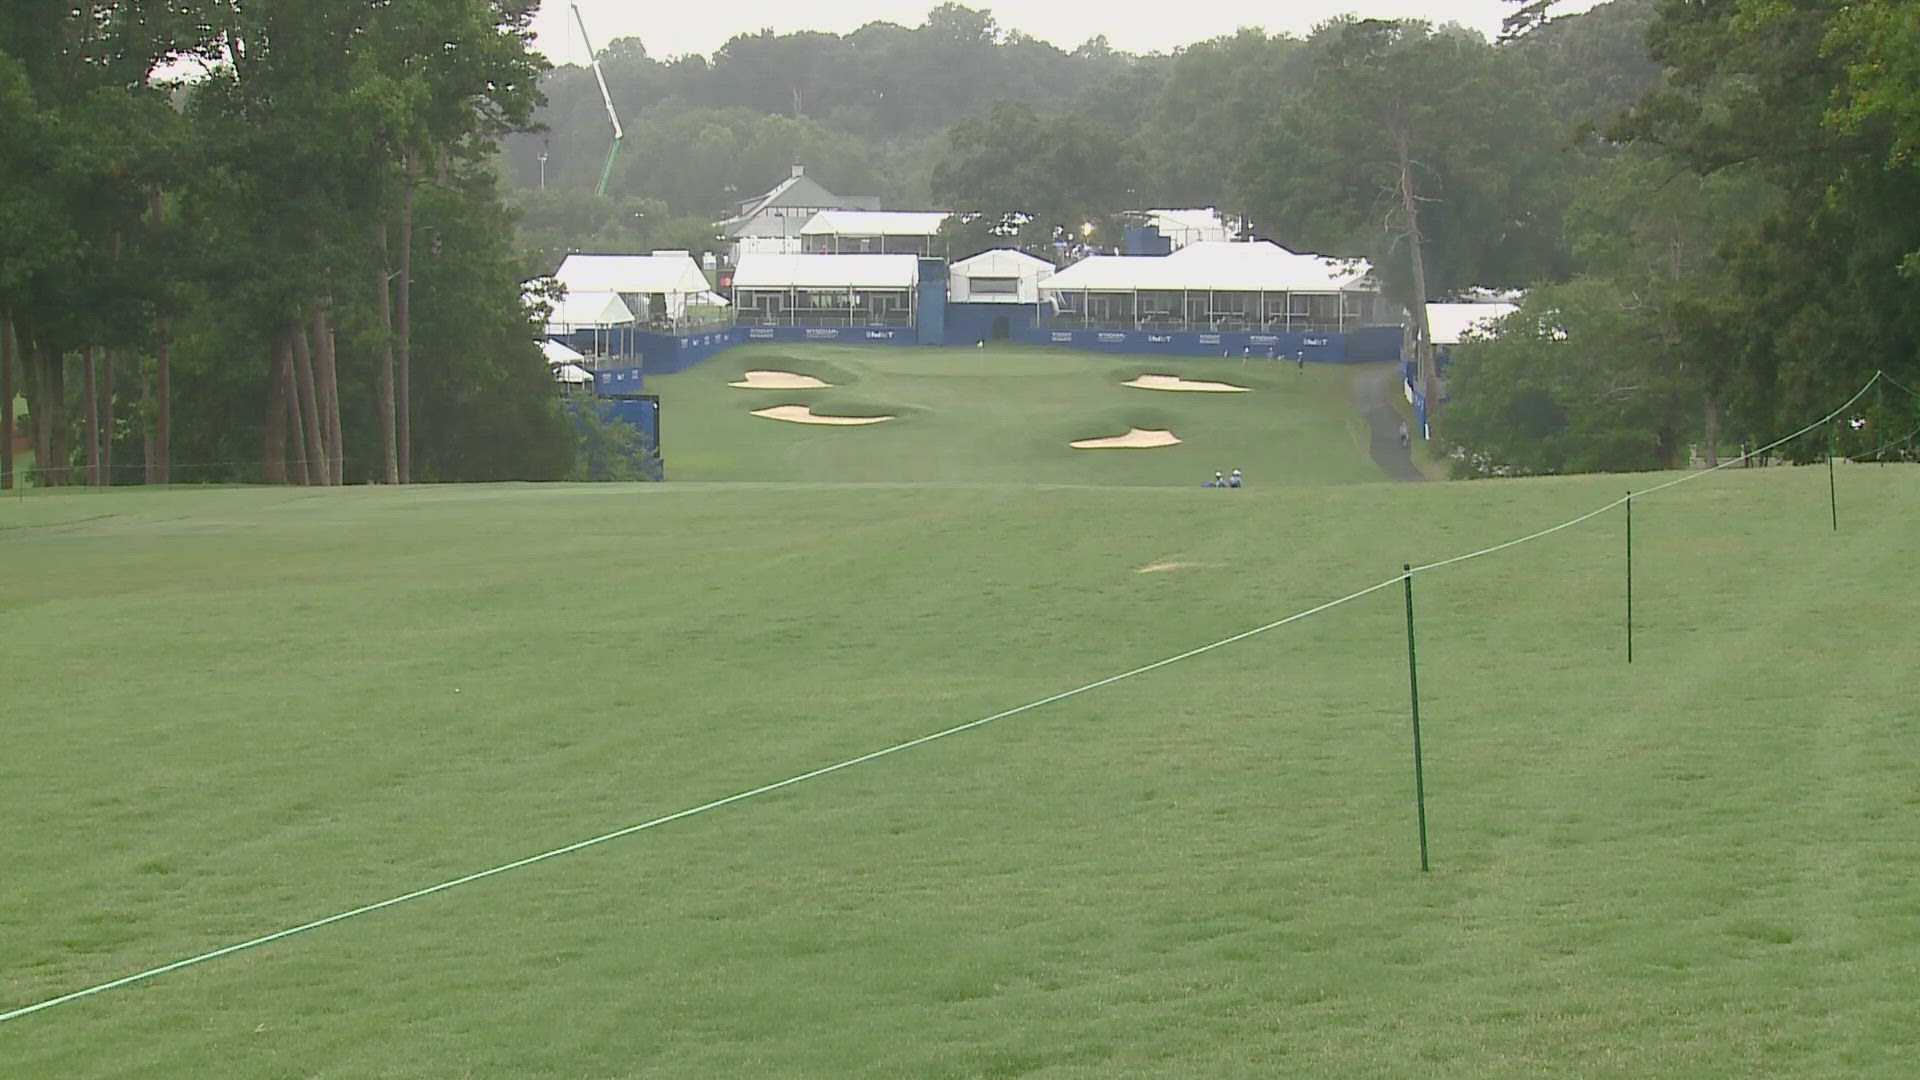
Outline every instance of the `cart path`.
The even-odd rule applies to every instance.
[[[1394,396],[1401,393],[1399,364],[1366,364],[1355,371],[1352,384],[1354,404],[1368,422],[1371,458],[1390,479],[1408,482],[1422,482],[1426,477],[1413,465],[1410,447],[1401,445],[1400,436],[1401,415],[1393,404]]]

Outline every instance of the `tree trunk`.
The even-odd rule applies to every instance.
[[[330,451],[329,467],[331,482],[336,486],[344,485],[344,457],[337,374],[337,358],[334,335],[329,316],[328,301],[324,301],[316,307],[314,319],[314,343],[319,366],[320,390],[322,398],[322,413],[326,426],[325,435]]]
[[[50,456],[45,463],[46,473],[52,483],[64,486],[71,482],[70,426],[67,408],[66,377],[67,358],[64,353],[47,347],[48,369],[46,393],[49,405],[47,412],[49,450]]]
[[[304,320],[297,320],[291,333],[298,399],[303,425],[304,457],[309,484],[329,487],[329,455],[321,423],[315,374]]]
[[[284,339],[275,343],[272,349],[266,389],[265,421],[263,428],[262,482],[271,485],[284,485],[289,481],[286,455],[287,431],[287,412],[286,389],[289,381],[285,373],[289,363],[288,347]]]
[[[1719,463],[1718,453],[1719,419],[1717,403],[1710,393],[1705,400],[1706,439],[1706,466],[1714,469]]]
[[[83,408],[86,444],[84,456],[86,472],[85,481],[87,486],[100,486],[100,428],[98,408],[98,392],[95,349],[91,344],[83,349],[84,377],[84,399]]]
[[[169,317],[161,316],[158,322],[157,362],[155,391],[157,399],[154,469],[158,482],[163,485],[170,484],[171,457],[170,358],[171,333]],[[156,230],[164,224],[165,217],[163,195],[155,188],[150,197],[152,223]]]
[[[14,442],[15,438],[14,405],[15,391],[13,373],[15,348],[13,325],[9,314],[0,311],[0,490],[13,489],[15,484]]]
[[[302,414],[292,335],[288,335],[281,341],[283,390],[290,443],[289,475],[292,482],[301,485],[312,484],[312,476],[305,438],[305,429]]]
[[[1412,276],[1416,360],[1422,383],[1429,423],[1438,409],[1439,399],[1436,365],[1427,312],[1427,294],[1417,200],[1411,178],[1411,165],[1407,135],[1401,132],[1397,138],[1399,162],[1399,185],[1403,210],[1406,217]]]
[[[101,405],[102,409],[103,437],[101,447],[101,470],[104,484],[111,487],[114,483],[113,462],[113,452],[115,429],[115,379],[116,375],[114,355],[111,350],[104,350],[104,371]]]
[[[414,209],[420,166],[418,150],[410,145],[404,153],[402,211],[398,273],[397,317],[398,327],[397,443],[401,484],[412,482],[410,365],[411,359],[411,300],[410,296]]]
[[[377,239],[381,255],[380,266],[375,270],[376,302],[383,330],[382,357],[378,380],[378,409],[380,416],[384,475],[386,484],[396,484],[398,480],[398,464],[396,456],[396,437],[393,326],[390,289],[390,275],[386,267],[387,225],[383,220],[378,227]]]

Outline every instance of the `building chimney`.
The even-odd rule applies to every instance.
[[[792,177],[801,177],[804,173],[804,166],[800,157],[796,155],[792,169]]]

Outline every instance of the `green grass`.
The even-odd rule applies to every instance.
[[[1339,483],[1382,479],[1369,454],[1365,427],[1351,400],[1355,369],[1310,364],[1304,372],[1259,360],[1118,357],[1079,351],[1005,346],[985,349],[881,348],[863,346],[759,345],[734,349],[677,375],[648,377],[645,389],[662,397],[663,449],[670,478],[682,480],[886,482],[981,481],[1197,486],[1216,472],[1240,467],[1256,486]],[[752,417],[751,410],[782,404],[807,404],[823,414],[899,416],[895,421],[855,429],[811,426]],[[1170,429],[1184,441],[1180,446],[1147,450],[1075,450],[1067,445],[1074,440],[1120,434],[1133,427]],[[1167,373],[1252,387],[1244,394],[1147,391],[1120,385],[1142,373]],[[767,391],[730,388],[741,372],[757,368],[796,371],[835,385],[827,390]]]
[[[1402,600],[1397,586],[1281,630],[975,730],[621,840],[0,1025],[7,1077],[211,1076],[1910,1077],[1920,1065],[1920,911],[1911,589],[1920,470],[1843,465],[1839,534],[1828,529],[1825,469],[1726,471],[1636,504],[1638,657],[1622,663],[1620,523],[1615,515],[1417,581],[1433,873],[1415,866]],[[1596,477],[1469,484],[1257,488],[1229,497],[1192,488],[1007,485],[673,485],[40,493],[0,502],[0,813],[9,826],[0,895],[0,1012],[750,788],[1125,671],[1384,579],[1406,561],[1457,553],[1571,516],[1649,479]]]

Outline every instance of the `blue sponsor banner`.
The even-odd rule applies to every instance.
[[[1286,359],[1302,356],[1307,360],[1325,363],[1345,363],[1376,359],[1370,354],[1353,355],[1347,348],[1350,335],[1334,333],[1212,332],[1156,330],[1110,330],[1015,327],[1012,336],[1018,343],[1063,346],[1123,354],[1216,357],[1220,356]]]
[[[797,327],[787,326],[765,327],[740,327],[738,340],[760,342],[801,342],[886,343],[909,344],[917,342],[916,330],[910,327],[857,326],[851,327]]]

